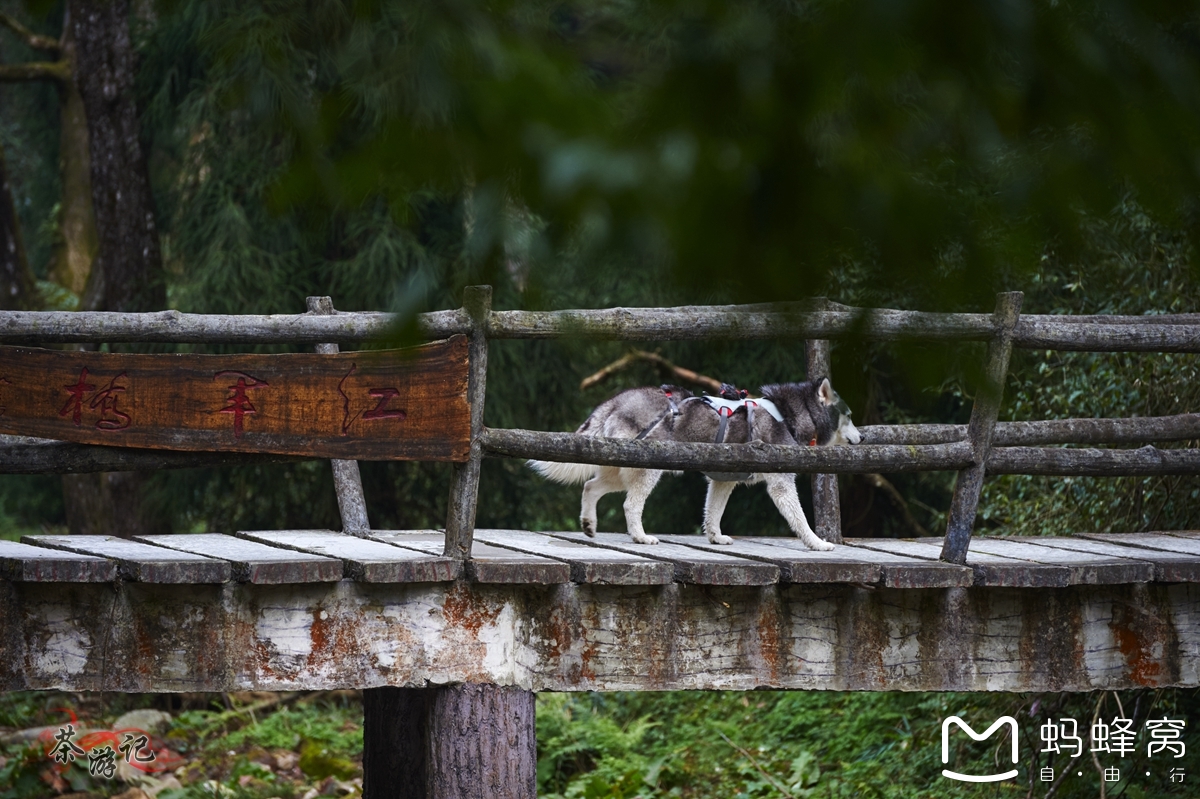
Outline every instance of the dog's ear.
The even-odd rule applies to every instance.
[[[831,406],[835,404],[837,400],[836,394],[833,390],[829,379],[825,378],[821,382],[818,389],[818,396],[822,404],[826,406]]]

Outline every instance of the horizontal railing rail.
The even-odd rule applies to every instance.
[[[1026,446],[1052,444],[1120,445],[1183,441],[1200,439],[1200,412],[1160,417],[1044,420],[1038,421],[996,422],[992,446]],[[858,427],[864,444],[941,444],[966,440],[968,425],[932,424],[907,425],[879,425]]]
[[[571,433],[543,433],[534,431],[485,429],[481,440],[486,455],[626,467],[723,472],[859,474],[959,470],[972,463],[973,453],[968,441],[934,444],[861,444],[854,446],[815,447],[770,445],[760,442],[745,444],[723,444],[637,441],[581,436]],[[1077,476],[1136,476],[1200,474],[1200,449],[1158,449],[1149,445],[1133,450],[1109,449],[1066,449],[1058,447],[993,447],[986,460],[987,473]]]
[[[178,451],[81,444],[64,441],[21,436],[0,435],[0,474],[56,474],[125,471],[152,471],[164,469],[200,468],[265,463],[279,463],[309,461],[317,458],[260,453]]]
[[[964,441],[966,425],[860,426],[864,442],[854,447],[788,447],[763,444],[691,444],[671,442],[641,442],[524,430],[484,429],[481,442],[485,456],[679,470],[829,473],[903,472],[959,469],[970,456]],[[1200,413],[1140,419],[1083,419],[997,423],[994,445],[985,464],[989,473],[1091,476],[1115,476],[1125,469],[1130,476],[1200,473],[1200,449],[1066,449],[1035,444],[1146,444],[1200,439]],[[239,464],[297,462],[309,457],[225,452],[207,453],[97,446],[28,437],[0,436],[0,473],[35,474],[214,467]]]
[[[812,305],[780,306],[783,310],[735,310],[736,306],[546,311],[491,311],[483,327],[489,339],[542,339],[572,336],[628,341],[729,339],[754,340],[784,338],[833,339],[857,336],[870,340],[945,341],[989,341],[998,334],[991,315],[864,309],[823,303],[834,310],[801,310]],[[52,343],[149,343],[310,344],[330,342],[357,343],[384,339],[397,328],[397,316],[379,312],[242,316],[195,314],[167,311],[152,313],[11,311],[0,314],[0,340]],[[1163,316],[1086,316],[1022,315],[1014,330],[1012,344],[1018,348],[1072,351],[1139,352],[1200,352],[1200,314]],[[419,331],[428,339],[472,332],[469,313],[460,309],[418,314]]]
[[[182,313],[174,310],[150,313],[84,312],[34,312],[14,311],[0,312],[0,341],[22,341],[45,343],[105,343],[316,344],[332,342],[358,343],[382,340],[397,329],[398,319],[394,314],[375,312],[335,312],[331,314],[223,315]],[[462,309],[420,314],[418,321],[420,331],[427,339],[442,338],[471,331],[469,316]]]
[[[871,445],[825,447],[784,446],[755,442],[747,444],[694,443],[601,438],[567,433],[551,433],[523,430],[484,429],[482,444],[485,453],[497,456],[626,467],[724,472],[868,473],[875,472],[901,472],[960,469],[972,460],[970,446],[965,442],[917,446]]]

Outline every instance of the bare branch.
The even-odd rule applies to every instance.
[[[882,491],[888,498],[900,513],[906,527],[914,537],[926,537],[931,535],[916,519],[912,514],[907,502],[893,484],[880,474],[876,473],[868,473],[863,476],[871,486]]]
[[[617,372],[623,370],[638,359],[635,351],[632,351],[594,373],[584,378],[579,385],[580,392],[586,390],[602,382],[610,377]]]
[[[53,80],[63,82],[70,80],[71,73],[69,65],[65,60],[56,62],[30,62],[18,64],[6,64],[0,65],[0,82],[21,82],[37,80]]]
[[[60,50],[60,45],[58,41],[49,37],[37,34],[31,31],[10,15],[0,11],[0,25],[6,27],[18,36],[28,46],[34,49],[43,50],[57,54]]]
[[[698,385],[717,393],[722,389],[720,381],[702,374],[676,365],[659,354],[641,350],[633,350],[621,358],[586,378],[580,384],[580,391],[593,387],[636,361],[647,361],[653,363],[670,372],[681,381]]]

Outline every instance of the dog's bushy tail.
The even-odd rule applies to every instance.
[[[553,462],[530,460],[526,464],[548,479],[552,481],[567,485],[583,483],[595,475],[599,467],[595,465]]]

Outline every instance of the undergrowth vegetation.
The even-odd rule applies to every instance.
[[[1106,785],[1108,797],[1197,796],[1188,767],[1195,757],[1172,758],[1169,750],[1147,758],[1146,719],[1170,718],[1187,724],[1181,739],[1190,754],[1199,745],[1200,701],[1195,691],[1146,691],[1120,693],[1054,694],[779,692],[702,692],[541,694],[538,699],[538,795],[552,799],[659,799],[787,799],[1004,797],[1009,796],[1084,798],[1099,795],[1103,768],[1119,767],[1122,777]],[[362,789],[362,695],[344,690],[330,693],[143,696],[22,692],[0,696],[0,799],[19,799],[69,793],[76,799],[118,795],[164,799],[315,799],[319,796],[358,796]],[[124,770],[113,780],[88,777],[86,759],[60,771],[46,755],[56,729],[68,721],[67,708],[78,713],[78,730],[107,729],[140,717],[126,714],[133,708],[151,706],[162,720],[153,740],[171,770],[147,776]],[[1019,723],[1020,772],[1015,781],[974,786],[941,777],[941,725],[947,716],[958,715],[980,732],[1002,715],[1012,715]],[[987,774],[1010,769],[1010,741],[1004,729],[978,744],[961,732],[953,737],[949,767],[966,774]],[[1090,724],[1119,716],[1131,718],[1137,738],[1127,757],[1086,752]],[[1086,746],[1082,758],[1042,752],[1041,726],[1067,718],[1075,719]],[[1170,769],[1182,767],[1187,781],[1172,782]],[[1055,780],[1041,780],[1046,767],[1054,769]]]

